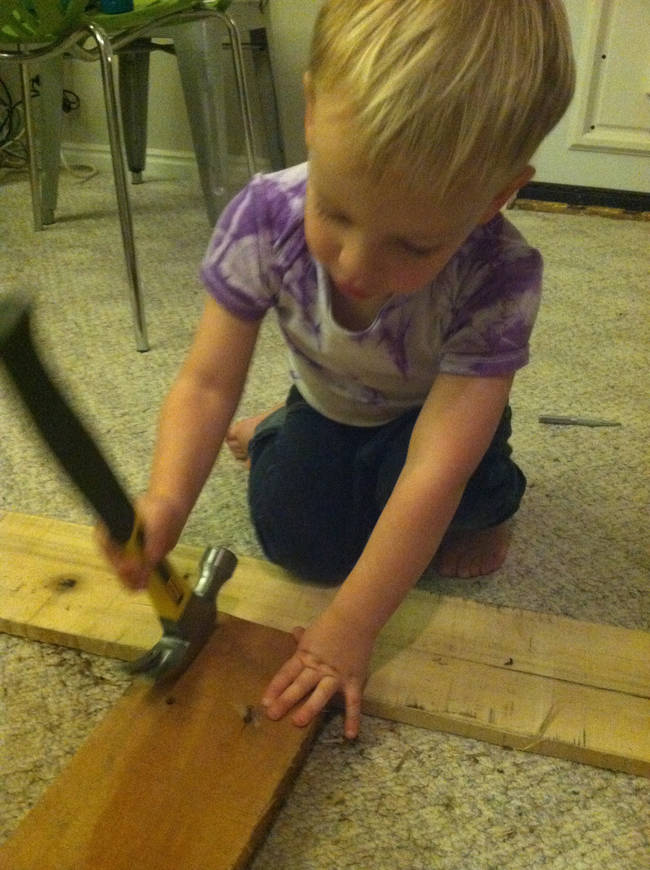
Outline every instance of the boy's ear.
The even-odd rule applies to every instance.
[[[313,87],[311,76],[309,72],[305,72],[303,76],[303,88],[305,104],[304,126],[305,140],[308,150],[311,145],[311,132],[313,124],[313,104],[314,100]]]
[[[496,214],[510,199],[517,191],[531,180],[535,173],[534,167],[527,165],[524,169],[515,176],[497,195],[492,201],[480,219],[480,223],[484,224],[490,221]]]

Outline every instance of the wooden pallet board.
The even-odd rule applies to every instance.
[[[650,633],[434,595],[415,589],[380,635],[364,697],[364,712],[392,719],[521,749],[650,777]],[[43,518],[7,513],[0,520],[0,630],[126,659],[134,658],[158,638],[161,630],[145,595],[133,595],[121,589],[96,551],[90,528]],[[288,632],[294,625],[308,623],[331,599],[334,590],[300,582],[274,566],[259,560],[244,558],[219,595],[219,611]],[[178,568],[190,574],[195,572],[201,550],[180,545],[172,556]]]
[[[225,615],[190,669],[167,689],[139,679],[103,720],[0,851],[1,870],[134,870],[208,870],[237,870],[246,867],[311,744],[317,724],[298,730],[287,721],[274,723],[252,712],[267,681],[288,657],[294,645],[291,635]]]

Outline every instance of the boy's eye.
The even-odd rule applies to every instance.
[[[320,217],[327,220],[339,223],[347,223],[348,219],[342,213],[331,210],[319,204],[316,204],[316,210]]]
[[[436,246],[424,247],[413,244],[405,240],[400,242],[401,246],[406,252],[415,257],[425,258],[434,254],[436,250]]]

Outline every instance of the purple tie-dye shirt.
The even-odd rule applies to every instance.
[[[381,424],[422,405],[438,372],[477,377],[508,374],[528,363],[528,343],[540,300],[542,263],[540,255],[501,214],[473,232],[432,282],[411,295],[396,295],[388,300],[369,327],[356,333],[340,326],[332,315],[329,276],[307,249],[304,231],[304,207],[307,164],[255,177],[226,209],[218,222],[200,271],[209,293],[233,314],[247,320],[261,319],[270,308],[274,308],[289,349],[291,376],[305,399],[317,410],[331,419],[357,426]]]

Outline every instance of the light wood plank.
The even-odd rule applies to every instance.
[[[592,624],[553,615],[492,607],[458,598],[434,595],[415,589],[383,631],[377,644],[363,709],[370,713],[519,748],[650,776],[650,633]],[[0,629],[118,657],[132,658],[158,639],[159,627],[145,596],[134,596],[121,589],[97,554],[89,528],[20,514],[6,514],[0,521],[0,552],[7,555],[0,570]],[[236,573],[220,592],[219,610],[286,631],[295,625],[308,623],[331,599],[334,590],[300,582],[278,568],[261,561],[242,557]],[[173,559],[181,571],[195,572],[201,550],[178,546]],[[74,587],[62,582],[76,579]]]
[[[500,745],[650,777],[650,703],[648,699],[495,667],[460,659],[439,659],[433,663],[425,652],[402,649],[383,667],[374,672],[366,691],[365,711],[434,730],[442,730]]]
[[[287,722],[275,723],[256,715],[248,722],[247,708],[255,706],[266,682],[289,655],[294,642],[288,634],[223,615],[211,639],[190,669],[168,689],[139,680],[97,727],[66,768],[0,851],[0,868],[8,870],[42,870],[49,867],[64,870],[168,870],[233,870],[246,867],[310,746],[318,723],[300,731]]]

